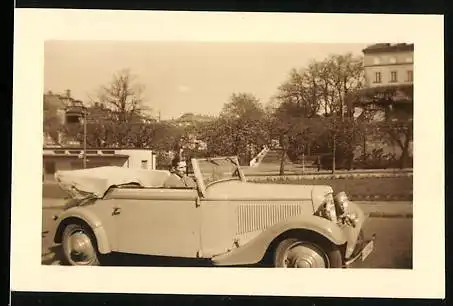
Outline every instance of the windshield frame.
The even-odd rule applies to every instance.
[[[208,186],[224,181],[237,180],[233,178],[226,178],[211,182],[206,185],[205,182],[204,177],[201,171],[199,163],[201,161],[205,161],[210,162],[208,161],[223,160],[230,160],[236,167],[238,171],[240,181],[245,182],[246,178],[242,170],[237,156],[219,156],[221,157],[201,158],[192,158],[191,161],[193,169],[197,182],[200,191],[204,198],[206,195],[206,190]]]

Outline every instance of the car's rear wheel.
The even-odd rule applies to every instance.
[[[338,248],[332,245],[326,245],[322,243],[312,241],[301,238],[288,238],[281,241],[275,250],[274,257],[274,267],[293,268],[338,268],[342,266],[341,254]]]
[[[96,241],[90,229],[81,224],[73,223],[74,224],[69,224],[64,228],[62,243],[65,260],[68,265],[73,265],[96,266],[100,264],[98,251],[97,253]]]

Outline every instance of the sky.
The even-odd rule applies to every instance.
[[[209,115],[217,115],[233,93],[245,92],[253,94],[264,106],[277,92],[278,86],[286,80],[292,68],[305,68],[311,60],[322,60],[332,54],[343,54],[351,52],[355,55],[360,55],[367,44],[318,44],[296,43],[223,43],[191,42],[129,42],[107,41],[47,41],[45,45],[44,90],[56,93],[63,93],[70,88],[72,97],[84,101],[89,101],[90,97],[94,99],[100,87],[110,83],[114,74],[123,69],[129,69],[139,83],[144,84],[143,101],[144,105],[153,110],[154,116],[160,112],[162,119],[176,118],[187,112]]]

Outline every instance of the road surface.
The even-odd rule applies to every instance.
[[[367,232],[376,233],[376,250],[367,259],[364,263],[360,263],[355,266],[358,268],[387,268],[412,269],[412,218],[393,218],[379,217],[369,219],[366,228]],[[116,255],[109,258],[108,265],[123,266],[203,266],[208,264],[205,262],[186,262],[179,260],[177,262],[144,256]],[[52,239],[47,235],[50,228],[54,222],[51,218],[60,209],[43,209],[42,259],[42,263],[48,265],[61,265],[61,251],[59,246],[52,243]]]

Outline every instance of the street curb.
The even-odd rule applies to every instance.
[[[376,212],[372,212],[367,215],[371,218],[400,218],[411,219],[413,218],[413,214],[411,213],[394,213]]]
[[[349,198],[353,201],[390,201],[388,202],[395,201],[412,201],[413,197],[412,192],[409,194],[375,194],[371,195],[357,194],[351,194]]]

